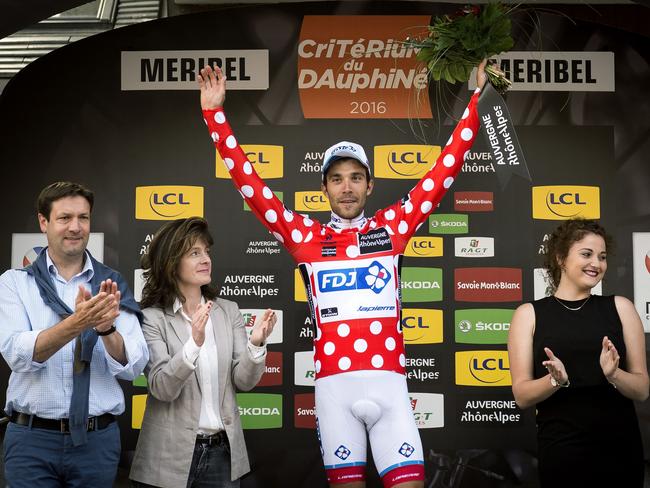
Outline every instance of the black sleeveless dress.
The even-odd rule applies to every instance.
[[[559,389],[547,399],[537,404],[538,451],[541,487],[642,487],[644,475],[643,450],[633,401],[620,394],[604,377],[599,362],[603,336],[608,335],[620,354],[620,368],[625,368],[626,349],[623,339],[622,325],[615,306],[614,297],[593,295],[581,309],[576,311],[567,310],[552,296],[533,302],[536,323],[533,341],[535,379],[549,374],[541,363],[548,358],[542,349],[548,346],[564,364],[570,380],[570,387]],[[580,306],[585,300],[575,302],[561,301],[572,308]]]

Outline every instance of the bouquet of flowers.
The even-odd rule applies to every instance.
[[[467,81],[473,68],[483,60],[512,48],[514,43],[511,34],[511,22],[509,16],[514,7],[510,7],[497,3],[489,3],[481,6],[467,6],[458,14],[453,16],[447,15],[435,17],[428,29],[428,36],[423,39],[407,39],[407,45],[418,48],[418,60],[426,64],[430,79],[437,81],[443,79],[451,83]],[[511,83],[497,66],[488,65],[485,70],[489,80],[498,91],[505,92]]]

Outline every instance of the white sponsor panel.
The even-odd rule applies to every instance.
[[[294,384],[300,386],[314,386],[315,376],[314,355],[313,351],[302,351],[294,353]]]
[[[11,266],[14,269],[22,268],[30,264],[37,256],[37,250],[48,245],[46,234],[40,233],[12,233],[12,243]],[[104,254],[104,233],[90,233],[87,249],[97,261],[103,262]]]
[[[490,237],[457,237],[454,239],[455,251],[455,257],[494,257],[494,238]]]
[[[351,319],[385,317],[397,317],[397,303],[396,292],[397,282],[392,256],[384,256],[358,260],[353,260],[333,262],[320,262],[311,264],[316,289],[318,312],[322,323],[326,323]],[[349,299],[353,296],[354,300]]]
[[[550,281],[547,280],[548,272],[546,268],[535,268],[534,271],[534,300],[538,300],[550,295],[548,288]],[[602,281],[592,288],[591,293],[598,295],[602,295]]]
[[[419,429],[438,428],[444,427],[444,395],[432,393],[409,393],[409,396],[416,424]]]
[[[615,57],[613,52],[573,52],[551,51],[510,51],[491,58],[505,71],[512,83],[509,91],[550,91],[615,92]],[[469,79],[468,89],[474,90],[476,86],[474,69]]]
[[[267,339],[267,344],[279,344],[283,342],[283,310],[278,309],[274,309],[277,319],[277,321],[272,332]],[[266,309],[241,309],[240,311],[244,318],[247,333],[249,337],[253,329],[254,319],[252,321],[246,320],[250,318],[262,316]],[[252,322],[249,326],[248,322]]]
[[[199,69],[207,64],[211,65],[219,64],[226,77],[229,90],[267,90],[269,85],[269,73],[268,50],[223,50],[161,51],[122,51],[121,56],[121,91],[142,90],[198,90],[195,76]]]
[[[633,260],[634,292],[634,300],[636,308],[641,318],[645,331],[650,333],[650,232],[633,232]]]
[[[142,292],[145,284],[145,280],[143,275],[145,270],[140,268],[136,268],[138,269],[134,269],[134,274],[133,291],[134,297],[137,302],[140,302],[142,297]]]

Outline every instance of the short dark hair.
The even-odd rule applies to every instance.
[[[177,297],[184,304],[185,299],[178,286],[178,271],[181,259],[199,239],[203,239],[208,246],[212,246],[214,241],[208,229],[207,221],[199,217],[192,217],[185,219],[178,219],[165,223],[156,233],[149,246],[148,253],[142,257],[141,263],[146,281],[142,293],[142,298],[140,304],[142,308],[157,306],[164,308],[171,306]],[[202,295],[211,301],[217,297],[217,288],[209,284],[201,286]]]
[[[560,224],[552,233],[546,245],[546,253],[544,257],[544,267],[548,269],[551,291],[555,291],[559,284],[561,276],[563,264],[568,255],[569,250],[574,243],[580,241],[588,234],[594,234],[602,237],[605,242],[607,253],[613,253],[613,239],[597,221],[589,219],[583,219],[577,218],[567,220]]]
[[[52,203],[60,199],[68,197],[80,196],[86,199],[90,206],[91,212],[94,204],[94,194],[92,191],[80,184],[66,181],[59,181],[51,184],[45,187],[40,193],[37,199],[36,206],[37,212],[45,217],[46,220],[49,220],[52,206]]]

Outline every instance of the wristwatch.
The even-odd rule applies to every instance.
[[[95,328],[95,330],[99,337],[100,336],[107,336],[117,331],[115,325],[112,325],[110,328],[104,331],[97,331]]]
[[[550,381],[552,386],[555,387],[568,387],[570,386],[570,382],[568,378],[567,379],[566,383],[560,384],[551,374],[550,376]]]

